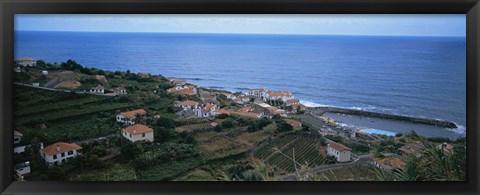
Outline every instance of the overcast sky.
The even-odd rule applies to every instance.
[[[428,15],[423,14],[413,15],[396,15],[392,14],[386,15],[336,15],[332,14],[318,15],[187,15],[160,14],[156,15],[104,15],[84,14],[80,15],[38,14],[16,14],[15,19],[15,30],[42,31],[82,31],[105,32],[171,32],[194,33],[242,33],[265,34],[317,34],[340,35],[390,35],[413,36],[466,36],[466,19],[464,14]]]

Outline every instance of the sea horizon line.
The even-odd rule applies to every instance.
[[[386,34],[307,34],[309,33],[301,34],[277,33],[243,33],[221,32],[159,32],[143,31],[145,32],[139,31],[80,31],[58,30],[14,30],[14,32],[54,32],[77,33],[115,33],[132,34],[136,33],[141,34],[199,34],[199,35],[203,34],[208,35],[208,34],[217,35],[259,35],[290,36],[349,36],[356,37],[354,36],[369,37],[443,37],[462,38],[466,38],[466,35],[461,36],[445,35],[408,35]]]

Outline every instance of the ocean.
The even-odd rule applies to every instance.
[[[245,91],[249,88],[267,88],[271,90],[289,90],[307,106],[322,105],[351,108],[421,117],[444,119],[457,123],[463,130],[466,122],[466,37],[418,37],[396,36],[343,36],[321,35],[279,35],[147,33],[63,32],[15,31],[15,57],[31,57],[49,62],[61,62],[72,59],[84,66],[116,71],[146,72],[163,75],[167,77],[181,78],[199,86],[234,91]]]

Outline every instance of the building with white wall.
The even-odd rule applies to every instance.
[[[135,124],[135,120],[137,116],[144,115],[146,114],[146,111],[143,109],[138,109],[136,110],[129,111],[127,112],[123,112],[117,115],[116,116],[116,120],[117,122],[121,122],[127,124],[127,125],[131,125]]]
[[[338,162],[346,162],[351,161],[351,149],[347,147],[342,144],[334,142],[332,142],[328,144],[327,153],[327,155],[334,156]]]
[[[21,66],[26,67],[32,67],[37,66],[36,60],[32,58],[26,57],[22,57],[24,58],[20,58],[16,60],[16,63]]]
[[[153,142],[154,140],[154,130],[151,128],[141,124],[135,124],[137,125],[130,126],[123,129],[122,130],[122,136],[129,140],[133,142],[142,141],[146,141]]]
[[[57,165],[62,164],[62,163],[67,161],[68,158],[74,158],[81,154],[80,151],[83,148],[78,145],[74,143],[57,142],[44,148],[40,150],[40,153],[41,157],[47,165],[51,165],[53,164]]]

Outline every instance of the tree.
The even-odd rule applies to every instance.
[[[38,67],[43,68],[45,68],[47,66],[45,62],[46,61],[41,60],[37,60],[36,62]]]
[[[227,118],[227,119],[223,121],[221,125],[223,126],[221,127],[228,129],[228,128],[232,128],[234,126],[234,122],[231,118]]]
[[[277,124],[277,128],[279,129],[276,129],[280,132],[284,132],[291,131],[293,130],[293,126],[288,123],[287,123],[283,121],[278,121]]]
[[[138,143],[132,142],[127,142],[122,146],[120,152],[121,150],[122,155],[126,160],[130,160],[134,159],[143,153],[143,148]]]
[[[158,120],[157,118],[156,125],[160,127],[170,128],[174,128],[176,127],[175,122],[173,119],[165,117],[160,117]]]

